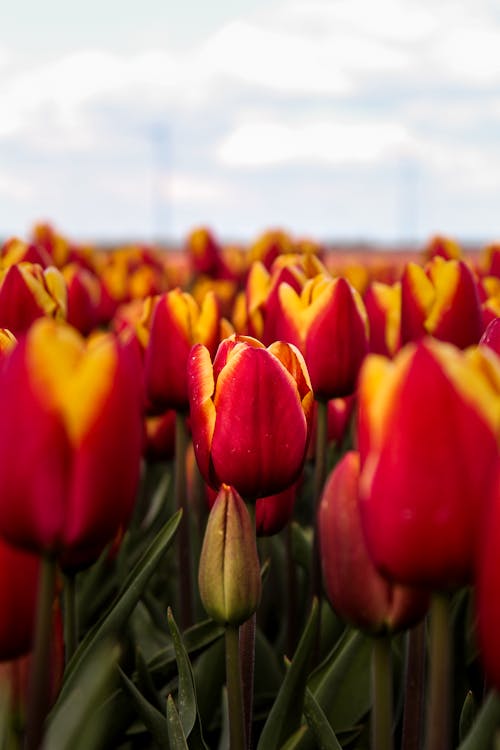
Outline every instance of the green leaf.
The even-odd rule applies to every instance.
[[[258,743],[258,750],[277,750],[298,727],[301,719],[310,657],[316,640],[318,623],[318,602],[315,598],[310,616],[303,633],[292,662],[286,674],[278,694],[269,714]]]
[[[299,746],[304,736],[307,731],[307,725],[303,725],[294,732],[280,749],[281,750],[296,750]]]
[[[120,652],[119,645],[103,640],[88,658],[80,671],[78,681],[71,690],[67,690],[63,699],[58,701],[56,709],[52,711],[45,735],[44,746],[53,750],[82,750],[101,747],[100,741],[101,735],[104,730],[106,713],[97,711],[110,693],[117,675],[116,668]]]
[[[304,712],[307,722],[313,733],[315,738],[318,750],[342,750],[341,746],[325,714],[310,690],[306,689],[304,704]]]
[[[116,634],[122,629],[138,601],[144,589],[173,539],[179,524],[182,511],[178,511],[158,534],[138,562],[129,573],[121,591],[108,610],[90,631],[85,636],[72,658],[67,668],[65,678],[55,708],[62,702],[74,687],[89,657],[89,653],[104,639]]]
[[[173,617],[171,610],[169,606],[167,616],[169,629],[173,640],[176,656],[178,671],[178,692],[177,699],[179,715],[185,737],[188,738],[195,723],[197,711],[196,706],[196,698],[193,673],[187,652],[182,641],[181,635]]]
[[[459,746],[458,750],[482,750],[491,747],[492,741],[500,721],[500,695],[495,691],[491,691],[484,702],[470,731]]]
[[[188,745],[183,730],[181,721],[172,697],[170,694],[167,699],[167,713],[168,733],[170,745],[170,750],[189,750]]]
[[[303,527],[296,522],[291,522],[292,552],[293,558],[307,573],[309,570],[311,565],[312,551],[312,540],[311,536],[307,534]]]
[[[324,711],[335,732],[348,730],[358,723],[368,711],[371,704],[370,683],[369,679],[371,659],[372,641],[370,637],[356,630],[347,629],[321,668],[321,677],[318,682],[312,675],[309,686],[316,700]]]
[[[189,654],[203,650],[219,639],[224,635],[224,626],[216,623],[213,620],[209,619],[201,622],[183,632],[184,647]],[[163,674],[176,661],[176,654],[173,642],[160,651],[149,661],[148,666],[150,670],[153,674]]]
[[[122,670],[119,670],[122,685],[125,691],[131,698],[137,713],[150,733],[160,748],[168,747],[168,731],[167,722],[163,714],[146,699]]]
[[[461,742],[472,728],[477,712],[477,705],[473,693],[469,690],[464,701],[460,715],[459,724],[459,738]]]

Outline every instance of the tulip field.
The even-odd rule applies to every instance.
[[[496,750],[500,749],[500,388],[500,243],[469,249],[450,238],[437,235],[410,252],[374,248],[340,249],[271,229],[246,245],[223,243],[208,228],[195,228],[177,249],[140,245],[108,247],[75,243],[47,224],[38,224],[27,238],[8,238],[0,252],[0,750]]]

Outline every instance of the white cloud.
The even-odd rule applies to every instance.
[[[404,127],[395,122],[380,120],[352,120],[322,121],[314,120],[291,125],[278,122],[264,121],[240,125],[222,141],[217,150],[218,157],[224,164],[234,167],[250,167],[268,166],[290,162],[312,162],[318,165],[372,163],[388,157],[401,155],[414,149],[416,143]]]

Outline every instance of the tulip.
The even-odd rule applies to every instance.
[[[199,572],[199,586],[202,603],[210,617],[221,624],[239,625],[246,621],[256,610],[260,601],[261,589],[260,568],[252,520],[243,500],[233,488],[223,484],[209,515],[200,557]]]
[[[496,317],[488,325],[481,338],[479,343],[492,349],[496,354],[500,355],[500,317]]]
[[[0,533],[13,544],[57,558],[68,567],[82,566],[94,561],[120,527],[128,522],[135,501],[142,441],[142,396],[136,350],[121,344],[111,335],[100,334],[87,342],[70,326],[44,317],[35,323],[7,357],[0,375],[0,407],[2,415],[0,430]]]
[[[322,400],[350,395],[355,391],[358,372],[368,346],[368,325],[366,311],[360,296],[343,277],[332,279],[322,274],[307,282],[299,295],[287,283],[279,286],[279,318],[275,325],[276,336],[296,345],[304,356],[310,376],[315,398]]]
[[[374,281],[368,288],[364,296],[364,301],[369,321],[369,351],[391,357],[400,349],[401,325],[401,282],[396,282],[391,285],[380,282]]]
[[[303,358],[294,346],[281,342],[276,342],[266,349],[260,342],[249,337],[233,335],[222,342],[218,349],[213,365],[207,348],[199,344],[192,348],[188,366],[192,433],[196,457],[202,475],[207,483],[218,489],[222,483],[231,484],[247,500],[263,497],[282,491],[296,481],[302,469],[308,443],[313,398],[309,379]]]
[[[356,627],[373,633],[394,632],[410,627],[422,618],[428,606],[428,595],[425,591],[395,584],[382,577],[375,567],[368,552],[362,526],[359,502],[359,485],[360,465],[359,454],[353,451],[346,453],[327,479],[320,504],[318,521],[323,578],[328,599],[339,616]]]
[[[26,331],[33,322],[39,317],[46,316],[61,320],[66,318],[67,312],[67,292],[64,279],[59,271],[53,265],[43,269],[40,265],[23,262],[8,268],[0,282],[0,325],[12,331],[16,336]]]
[[[465,262],[458,260],[445,260],[440,256],[435,256],[424,269],[414,263],[408,263],[402,277],[402,295],[401,326],[402,342],[416,341],[428,334],[462,348],[478,343],[483,327],[478,285],[472,272]]]
[[[63,268],[62,273],[67,285],[67,321],[84,335],[88,335],[100,322],[102,288],[98,277],[87,269],[82,267],[76,263],[70,263]]]
[[[396,582],[447,589],[464,584],[471,580],[481,506],[489,496],[498,460],[497,432],[500,421],[500,361],[484,347],[472,349],[464,353],[453,346],[427,339],[418,344],[405,346],[392,362],[380,356],[369,355],[361,371],[359,388],[358,441],[362,461],[361,490],[363,523],[371,556],[381,573]]]
[[[219,340],[221,320],[217,301],[213,293],[208,293],[200,308],[190,294],[175,289],[159,297],[153,310],[145,356],[145,375],[147,398],[155,410],[160,412],[170,408],[180,411],[187,411],[189,404],[187,376],[187,363],[192,345],[199,343],[206,346],[211,355],[215,353]]]

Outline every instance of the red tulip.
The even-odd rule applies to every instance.
[[[411,626],[423,617],[428,607],[428,595],[422,590],[394,584],[382,577],[375,567],[368,552],[362,527],[359,500],[359,483],[360,467],[359,454],[354,451],[347,452],[327,479],[320,502],[318,521],[323,578],[328,599],[338,615],[356,627],[376,633],[387,631],[394,632]]]
[[[371,352],[391,357],[399,350],[401,342],[401,282],[396,282],[391,285],[375,281],[370,284],[364,296],[364,301],[369,321],[369,348]]]
[[[312,404],[312,393],[306,368],[302,357],[295,347],[282,342],[276,342],[267,349],[257,340],[247,337],[233,335],[222,342],[212,365],[208,349],[200,344],[192,349],[188,367],[191,413],[191,426],[197,462],[205,481],[217,489],[223,483],[232,485],[246,499],[268,496],[284,490],[296,480],[301,472],[307,448]]]
[[[119,527],[128,521],[134,505],[142,442],[142,398],[137,351],[129,346],[121,345],[114,336],[101,334],[86,342],[73,328],[46,318],[36,321],[7,358],[0,374],[0,451],[3,458],[0,464],[0,533],[12,543],[24,548],[57,556],[69,567],[91,563],[114,537]]]
[[[366,311],[360,296],[343,277],[332,279],[322,274],[304,284],[300,297],[289,284],[281,284],[279,288],[280,308],[274,328],[276,336],[296,345],[304,355],[316,399],[323,400],[350,395],[355,391],[359,369],[368,347],[368,328]]]
[[[392,362],[376,355],[367,357],[360,376],[358,440],[362,462],[361,490],[363,519],[369,550],[378,568],[389,578],[405,584],[446,588],[470,582],[477,539],[477,528],[481,505],[489,496],[499,457],[497,441],[500,406],[500,360],[479,347],[464,353],[452,346],[426,339],[419,344],[405,346]]]
[[[424,269],[413,263],[408,263],[402,276],[402,296],[401,329],[403,343],[418,340],[428,334],[462,348],[478,343],[483,328],[481,307],[477,282],[472,272],[465,262],[460,260],[445,260],[440,256],[435,256]]]
[[[38,265],[25,262],[9,267],[1,279],[0,292],[0,325],[8,329],[17,336],[26,331],[35,320],[43,316],[48,316],[57,319],[65,319],[67,312],[67,292],[64,280],[60,272],[53,266],[44,269]]]
[[[175,289],[159,297],[155,305],[151,321],[148,341],[145,354],[145,377],[147,397],[154,410],[158,412],[171,408],[180,411],[188,410],[189,403],[187,377],[187,364],[191,347],[196,343],[204,344],[213,356],[219,342],[221,320],[218,303],[213,293],[207,294],[200,308],[190,294]]]

